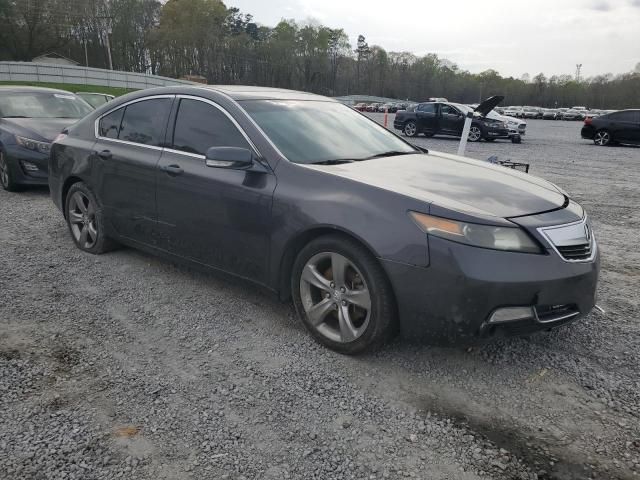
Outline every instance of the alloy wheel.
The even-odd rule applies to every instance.
[[[468,138],[469,141],[473,142],[478,141],[481,137],[481,131],[478,127],[474,126],[472,126],[469,131]]]
[[[95,206],[91,200],[82,192],[76,191],[69,200],[68,209],[68,216],[73,236],[80,247],[84,249],[91,249],[96,243],[98,239],[98,232],[97,228]]]
[[[0,184],[5,188],[9,188],[9,175],[8,166],[3,152],[0,152]]]
[[[354,341],[364,334],[370,322],[371,312],[371,295],[364,277],[358,269],[349,259],[342,255],[334,252],[323,252],[315,255],[307,261],[302,271],[300,282],[300,295],[302,303],[310,324],[319,333],[330,340],[341,343],[348,343]]]
[[[404,132],[406,136],[411,136],[409,137],[415,136],[417,132],[417,128],[415,123],[411,122],[410,122],[405,125]]]
[[[605,131],[598,131],[594,137],[594,141],[596,145],[603,146],[609,144],[611,138],[609,132]]]

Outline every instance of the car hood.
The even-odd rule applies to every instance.
[[[404,195],[448,209],[477,216],[507,218],[534,214],[562,208],[566,202],[566,198],[555,185],[539,178],[514,170],[480,161],[438,152],[431,152],[427,154],[414,154],[380,158],[371,160],[330,166],[314,165],[305,165],[305,167],[346,178],[375,187]]]
[[[5,118],[0,120],[0,123],[16,134],[41,141],[52,142],[63,129],[78,121],[78,119],[60,118]]]
[[[474,111],[479,113],[480,115],[485,116],[499,104],[504,100],[504,96],[497,95],[488,98],[481,103],[476,107],[475,107]]]

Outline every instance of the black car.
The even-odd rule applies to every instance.
[[[585,211],[556,186],[542,179],[484,162],[420,150],[357,111],[331,99],[301,92],[253,87],[206,87],[176,86],[142,91],[117,98],[66,130],[52,146],[49,183],[52,199],[65,217],[73,241],[81,250],[98,255],[118,242],[193,265],[224,271],[257,283],[293,302],[304,324],[318,341],[340,352],[352,354],[377,347],[399,330],[408,338],[426,341],[466,341],[506,334],[525,334],[566,324],[593,309],[600,255]]]
[[[48,158],[51,143],[63,129],[92,111],[91,107],[75,95],[61,90],[32,87],[13,87],[0,87],[0,184],[5,190],[14,191],[28,185],[47,185]]]
[[[609,145],[614,143],[635,144],[640,144],[640,110],[622,110],[611,113],[602,115],[595,117],[586,117],[584,126],[581,131],[582,138],[593,140],[596,145],[603,146]]]
[[[436,135],[447,135],[460,137],[464,128],[465,119],[468,114],[474,114],[468,137],[468,141],[475,142],[482,140],[492,141],[498,138],[509,139],[509,128],[507,124],[500,120],[485,117],[504,97],[496,96],[488,99],[474,109],[465,105],[455,103],[433,102],[427,102],[419,104],[412,110],[400,111],[396,114],[394,121],[394,129],[402,131],[407,137],[413,137],[421,133],[429,137]]]

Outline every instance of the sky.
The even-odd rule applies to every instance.
[[[546,75],[575,74],[577,64],[582,64],[582,77],[611,73],[616,74],[632,71],[640,61],[640,0],[444,0],[416,0],[410,1],[378,0],[224,0],[226,5],[240,8],[243,13],[251,13],[258,24],[274,26],[282,19],[294,19],[298,22],[316,21],[331,28],[344,28],[354,46],[358,35],[363,34],[370,46],[379,45],[390,51],[410,51],[419,55],[434,53],[455,63],[461,68],[476,73],[492,68],[505,76],[519,77],[526,72],[532,77],[541,72]]]

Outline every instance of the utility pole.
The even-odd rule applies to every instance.
[[[581,64],[576,64],[576,73],[575,78],[576,76],[576,82],[580,82],[581,70],[583,65]]]

